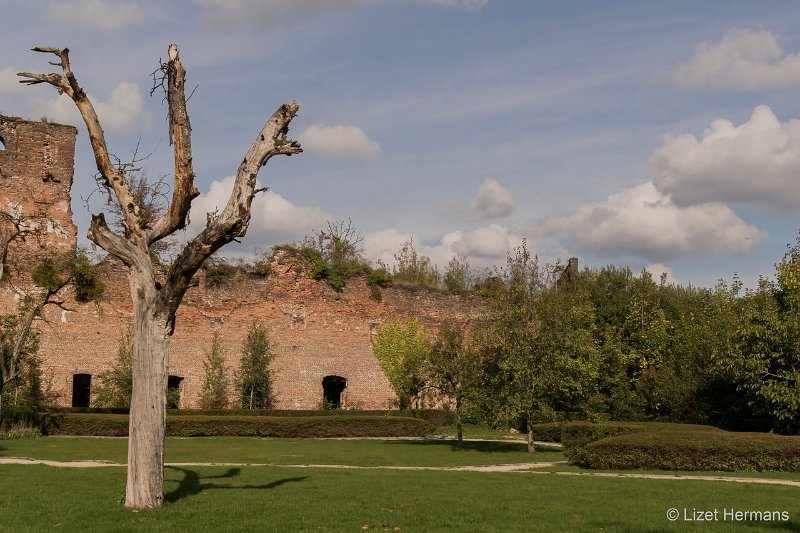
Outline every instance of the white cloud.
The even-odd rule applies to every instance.
[[[481,215],[487,218],[497,218],[509,216],[512,212],[516,205],[508,191],[494,179],[486,179],[479,188],[478,192],[471,205],[474,210]]]
[[[663,274],[666,274],[666,281],[669,283],[677,283],[673,270],[669,267],[661,263],[653,263],[647,265],[644,267],[652,276],[655,281],[658,282]]]
[[[337,157],[356,158],[367,158],[376,156],[380,151],[380,146],[369,138],[360,128],[352,126],[340,126],[327,127],[313,124],[300,134],[299,139],[305,151],[316,152]]]
[[[402,244],[406,242],[412,237],[411,234],[404,233],[394,228],[367,233],[364,237],[363,246],[364,253],[368,259],[375,261],[380,261],[388,265],[392,265],[395,263],[394,254],[398,252]],[[415,250],[418,245],[415,244]]]
[[[604,203],[583,205],[571,216],[550,219],[546,227],[559,236],[568,240],[574,252],[602,257],[632,256],[655,262],[681,257],[722,254],[747,251],[762,235],[756,227],[746,224],[727,206],[717,203],[710,203],[680,208],[650,182],[610,195]]]
[[[436,266],[443,272],[451,258],[457,255],[466,257],[472,266],[478,268],[501,266],[505,264],[508,252],[522,244],[524,237],[511,229],[497,224],[491,224],[487,226],[468,231],[457,230],[445,234],[437,244],[426,245],[414,239],[414,248],[418,253],[429,257]],[[365,254],[370,260],[379,260],[392,267],[395,263],[394,255],[400,248],[413,235],[391,228],[365,234],[363,246]],[[528,241],[529,249],[537,244]],[[533,249],[534,254],[538,250]]]
[[[275,192],[270,190],[257,194],[252,203],[252,216],[245,241],[249,247],[256,246],[264,246],[300,240],[307,234],[324,227],[329,217],[317,207],[296,206]],[[192,204],[190,215],[191,223],[187,231],[189,236],[197,235],[205,226],[207,221],[207,213],[224,210],[236,177],[230,176],[223,179],[212,182],[208,192],[196,198]]]
[[[800,53],[785,55],[776,35],[766,30],[735,29],[727,33],[721,41],[715,44],[701,43],[696,48],[694,54],[688,63],[680,63],[670,69],[660,72],[661,76],[684,88],[711,88],[730,87],[746,89],[800,85]]]
[[[755,108],[748,121],[736,127],[728,120],[715,120],[699,139],[690,133],[667,138],[651,158],[656,173],[655,186],[679,205],[689,205],[710,202],[733,202],[786,211],[800,209],[800,189],[797,185],[800,169],[800,120],[796,119],[782,124],[766,105]]]
[[[19,82],[20,79],[17,75],[17,70],[12,67],[7,67],[0,70],[0,95],[5,99],[16,99],[23,96],[29,88]],[[7,112],[10,110],[4,110]]]
[[[144,108],[144,101],[137,85],[125,82],[121,82],[114,88],[106,101],[101,100],[89,94],[93,103],[102,127],[109,131],[124,131],[130,129],[140,119],[149,115]],[[66,94],[51,100],[46,100],[36,105],[36,112],[56,122],[80,126],[83,122],[73,101]]]
[[[84,0],[59,0],[50,3],[47,12],[48,16],[59,23],[84,26],[107,31],[115,31],[127,25],[135,24],[144,18],[145,13],[136,1]]]

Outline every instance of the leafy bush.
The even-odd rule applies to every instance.
[[[763,471],[767,470],[794,472],[800,471],[800,437],[784,436],[762,433],[736,433],[674,429],[667,431],[646,431],[606,438],[588,444],[585,448],[585,467],[601,469],[639,469],[729,471]]]
[[[36,438],[41,436],[41,429],[37,426],[24,423],[15,423],[6,429],[0,429],[0,440],[8,440],[26,438]]]
[[[562,431],[565,424],[564,422],[550,422],[546,423],[533,424],[533,430],[534,438],[539,441],[552,442],[562,442]]]
[[[183,416],[167,416],[167,435],[188,437],[195,436],[250,436],[292,438],[348,437],[420,437],[431,433],[434,429],[428,421],[408,416],[302,416],[295,417],[253,416],[214,416],[181,414]],[[128,432],[128,417],[124,415],[75,413],[54,416],[46,428],[46,433],[53,435],[103,436],[126,436]]]
[[[564,425],[561,436],[561,441],[564,446],[566,456],[572,463],[583,466],[588,466],[588,459],[586,447],[591,443],[610,437],[646,431],[661,433],[673,431],[690,432],[712,432],[717,435],[725,432],[710,426],[666,423],[646,422],[631,423],[621,422],[589,423],[585,422],[575,422]]]

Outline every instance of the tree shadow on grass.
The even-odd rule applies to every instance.
[[[775,522],[764,522],[762,521],[754,522],[745,523],[763,531],[768,529],[770,530],[785,531],[800,532],[800,521],[792,520],[788,522],[777,521]]]
[[[164,495],[165,502],[173,503],[181,499],[196,495],[205,490],[212,489],[272,489],[286,483],[303,481],[310,476],[305,476],[280,479],[272,482],[260,485],[237,485],[221,484],[212,482],[206,483],[200,480],[235,478],[241,473],[241,468],[231,468],[221,475],[209,476],[201,476],[197,471],[183,468],[169,466],[168,468],[182,472],[183,476],[177,488]]]
[[[460,447],[455,439],[429,439],[431,440],[407,441],[385,441],[390,444],[416,445],[429,447],[433,448],[438,447],[447,447],[454,451],[465,450],[492,453],[502,453],[527,452],[527,447],[525,443],[521,442],[481,441],[464,441]],[[537,451],[560,451],[560,449],[546,446],[536,446]]]

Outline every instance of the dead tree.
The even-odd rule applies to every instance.
[[[93,215],[88,232],[88,238],[125,264],[133,304],[134,316],[133,392],[131,406],[128,457],[128,471],[125,505],[130,508],[159,508],[163,501],[163,448],[164,444],[169,343],[175,328],[176,313],[193,276],[209,256],[226,244],[245,235],[251,216],[251,204],[255,194],[257,172],[272,156],[297,154],[302,151],[299,143],[287,138],[289,124],[300,106],[294,101],[282,105],[272,114],[256,137],[238,168],[233,189],[226,205],[222,211],[209,216],[205,229],[184,247],[161,279],[151,260],[150,248],[156,243],[187,225],[191,201],[200,194],[194,185],[190,122],[187,112],[184,85],[186,72],[180,60],[177,46],[173,44],[168,47],[168,62],[160,64],[168,106],[168,124],[174,159],[172,195],[166,211],[153,221],[145,221],[125,173],[112,164],[102,129],[94,108],[70,67],[68,49],[34,48],[33,51],[54,54],[59,61],[50,63],[61,68],[61,72],[48,74],[18,73],[24,84],[48,83],[73,100],[85,123],[101,180],[120,207],[123,232],[117,233],[110,229],[103,214]]]

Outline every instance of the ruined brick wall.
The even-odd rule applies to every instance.
[[[242,346],[251,323],[256,319],[266,326],[275,356],[272,365],[277,409],[312,409],[320,407],[323,396],[322,380],[326,375],[346,377],[347,385],[342,400],[345,408],[381,409],[392,407],[395,396],[372,351],[371,336],[379,325],[391,319],[405,320],[417,315],[423,327],[432,332],[446,318],[465,320],[478,318],[481,308],[480,299],[470,295],[452,295],[434,291],[397,288],[383,289],[381,301],[372,299],[365,279],[351,280],[341,293],[337,293],[324,284],[309,279],[291,256],[277,252],[268,278],[242,278],[231,280],[218,288],[207,288],[202,282],[189,290],[179,311],[170,353],[170,374],[181,377],[181,408],[197,408],[203,377],[203,359],[210,346],[213,333],[218,332],[222,340],[229,374],[238,367]],[[119,338],[132,321],[132,309],[124,273],[116,263],[109,261],[104,267],[107,290],[99,304],[74,304],[75,312],[48,309],[49,326],[42,327],[42,349],[46,377],[62,405],[70,405],[73,374],[92,374],[94,387],[98,374],[113,364]]]
[[[14,258],[14,263],[20,271],[45,257],[73,249],[76,243],[76,228],[73,223],[70,205],[70,191],[73,179],[74,150],[77,131],[75,127],[45,122],[33,122],[0,115],[0,208],[3,212],[24,218],[26,227],[31,235],[22,242],[12,242],[7,256]]]
[[[396,288],[383,289],[380,302],[372,298],[365,279],[351,280],[340,294],[308,278],[292,255],[280,251],[274,257],[269,278],[235,278],[218,288],[207,288],[202,280],[188,291],[177,315],[177,324],[170,351],[169,374],[181,377],[181,408],[198,407],[203,375],[203,361],[215,331],[221,335],[230,379],[239,364],[241,348],[251,323],[256,319],[266,326],[275,356],[272,366],[277,409],[314,409],[323,403],[323,377],[333,375],[347,378],[346,388],[342,396],[343,407],[373,409],[392,407],[395,396],[371,349],[371,336],[379,325],[391,319],[406,320],[416,315],[425,329],[433,332],[444,318],[463,320],[478,317],[481,302],[473,296],[449,295],[433,291]],[[0,116],[0,193],[1,207],[39,216],[37,237],[9,250],[8,260],[22,277],[40,258],[72,249],[77,241],[69,203],[76,131],[73,127]],[[45,381],[60,405],[71,405],[74,374],[91,374],[92,389],[96,389],[99,374],[113,366],[120,337],[132,323],[132,304],[124,269],[112,259],[102,265],[105,292],[99,303],[81,304],[69,300],[69,293],[63,309],[50,305],[35,326],[41,335],[40,352]],[[17,287],[0,287],[0,312],[13,312],[19,295]]]

